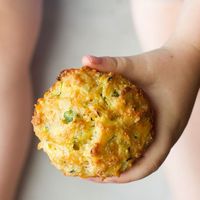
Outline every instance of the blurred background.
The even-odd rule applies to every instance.
[[[32,70],[34,86],[35,98],[40,97],[45,90],[49,88],[54,81],[61,70],[68,67],[77,67],[81,66],[81,56],[88,54],[93,54],[99,56],[107,55],[112,56],[119,56],[136,54],[142,51],[139,46],[135,32],[131,16],[130,3],[128,0],[86,0],[82,1],[78,0],[48,0],[44,2],[44,13],[41,33],[33,62]],[[37,151],[37,140],[34,136],[32,147],[22,183],[18,199],[21,200],[80,200],[109,200],[113,199],[118,200],[124,199],[144,200],[148,199],[155,200],[166,200],[170,199],[170,194],[168,186],[166,182],[162,168],[152,175],[140,181],[122,185],[108,184],[98,184],[82,180],[75,178],[65,177],[51,165],[46,155],[41,151]]]

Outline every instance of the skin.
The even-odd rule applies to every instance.
[[[200,175],[199,171],[200,167],[200,162],[197,158],[197,152],[200,152],[199,118],[200,104],[200,89],[188,123],[181,137],[171,151],[164,163],[163,167],[169,186],[171,190],[172,199],[179,200],[186,200],[190,199],[194,200],[198,200],[200,195]],[[173,32],[178,22],[180,13],[183,6],[183,1],[178,0],[168,1],[151,1],[151,4],[146,5],[146,1],[136,0],[132,0],[132,11],[133,19],[137,33],[144,51],[149,51],[149,50],[157,48],[168,39]],[[143,25],[148,17],[148,27]]]
[[[199,54],[200,40],[199,42],[200,29],[198,21],[199,17],[199,4],[198,0],[186,0],[184,4],[184,10],[181,11],[182,17],[173,26],[176,30],[166,33],[156,40],[152,43],[153,34],[144,34],[144,32],[140,34],[141,38],[144,44],[149,43],[149,48],[154,49],[156,44],[157,49],[137,56],[112,58],[108,57],[98,58],[91,56],[85,56],[83,59],[83,64],[104,71],[112,71],[122,74],[142,87],[149,96],[156,111],[157,115],[156,128],[157,136],[155,142],[148,150],[142,159],[129,171],[118,178],[116,177],[105,179],[105,182],[115,182],[120,183],[132,181],[142,178],[156,170],[161,164],[174,144],[180,136],[188,121],[199,87]],[[1,42],[0,52],[1,57],[0,62],[4,67],[0,68],[0,111],[2,115],[0,117],[0,144],[1,148],[0,155],[0,199],[9,200],[14,199],[17,186],[23,167],[31,137],[29,133],[30,112],[31,100],[31,87],[29,71],[30,62],[35,45],[39,29],[41,16],[41,9],[42,5],[40,0],[19,0],[16,2],[9,0],[0,0],[1,18],[0,38]],[[142,35],[151,35],[152,39],[144,41],[142,39]],[[171,32],[174,32],[170,40],[166,42]],[[174,185],[180,185],[180,182],[174,182]],[[168,18],[160,12],[160,16]],[[177,12],[174,10],[174,15],[178,16]],[[170,27],[170,23],[165,27]]]
[[[166,158],[170,151],[181,135],[187,124],[200,86],[200,54],[199,49],[200,45],[200,41],[199,37],[200,33],[200,26],[196,23],[195,23],[200,16],[200,2],[195,0],[185,1],[178,21],[169,39],[159,48],[139,55],[127,57],[104,57],[84,56],[82,60],[82,64],[103,71],[112,71],[116,73],[120,73],[143,88],[149,97],[156,112],[156,137],[154,142],[139,161],[128,171],[124,173],[119,177],[114,177],[108,178],[103,181],[98,179],[93,179],[94,181],[101,182],[107,182],[124,183],[137,180],[147,176],[148,175],[157,170]]]
[[[1,22],[0,31],[0,39],[1,43],[0,50],[0,114],[0,163],[0,199],[5,200],[12,200],[14,198],[28,151],[31,138],[30,124],[32,108],[32,92],[29,68],[38,34],[41,16],[41,10],[42,6],[40,0],[19,0],[15,1],[7,0],[0,0],[0,24]]]

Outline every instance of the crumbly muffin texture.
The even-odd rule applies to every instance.
[[[99,177],[104,178],[112,176],[118,176],[123,172],[133,166],[135,161],[140,158],[145,150],[153,140],[153,115],[149,103],[142,90],[138,88],[132,83],[118,74],[99,72],[88,67],[83,67],[79,69],[70,69],[62,71],[54,85],[45,93],[43,98],[38,99],[35,109],[32,121],[35,133],[39,140],[38,148],[45,151],[53,164],[67,176],[94,177]]]

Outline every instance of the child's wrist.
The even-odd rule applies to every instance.
[[[200,49],[199,49],[195,47],[188,41],[181,37],[177,37],[179,36],[174,34],[164,46],[164,48],[170,49],[171,53],[172,51],[174,55],[180,59],[181,63],[183,63],[184,64],[180,67],[184,67],[188,69],[188,73],[192,73],[194,77],[194,79],[196,79],[198,83],[198,87],[200,87]],[[179,67],[181,66],[176,66]]]

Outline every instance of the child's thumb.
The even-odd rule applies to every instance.
[[[135,81],[141,84],[146,83],[146,81],[151,77],[146,77],[148,76],[146,68],[146,64],[145,61],[142,56],[119,57],[97,57],[89,55],[88,56],[84,56],[82,59],[82,63],[84,66],[88,66],[92,68],[94,68],[100,71],[108,72],[112,72],[121,74],[129,79],[133,81]]]

